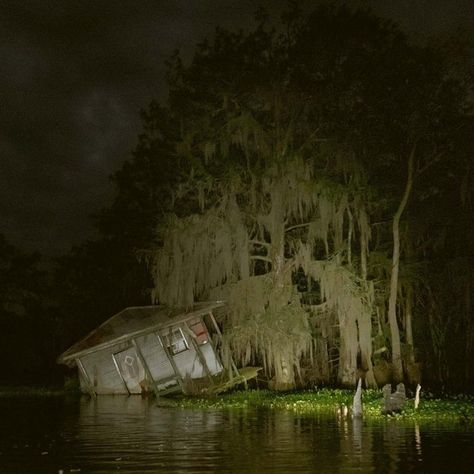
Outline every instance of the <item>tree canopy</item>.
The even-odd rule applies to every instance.
[[[187,307],[197,300],[220,296],[229,302],[229,315],[224,323],[229,350],[238,355],[242,363],[261,361],[278,386],[289,387],[298,379],[353,384],[361,370],[372,385],[392,369],[395,379],[407,376],[419,377],[415,363],[412,314],[417,303],[430,293],[419,274],[426,270],[410,217],[429,205],[434,188],[450,194],[456,183],[446,183],[443,173],[453,173],[459,180],[464,170],[462,135],[470,128],[466,113],[470,108],[465,83],[448,74],[445,59],[436,49],[411,45],[394,25],[359,10],[318,8],[311,16],[289,15],[285,34],[280,34],[263,20],[252,32],[231,32],[218,29],[213,40],[200,43],[190,64],[185,65],[177,53],[169,60],[169,99],[166,106],[152,105],[146,116],[146,131],[142,137],[133,166],[139,173],[152,168],[162,177],[154,181],[146,171],[140,183],[155,202],[155,245],[144,253],[153,267],[154,301]],[[422,297],[413,297],[422,288]]]
[[[148,281],[136,256],[150,265],[152,302],[186,307],[201,299],[226,299],[228,311],[223,320],[224,348],[242,363],[260,363],[276,388],[290,388],[296,384],[325,383],[352,385],[361,374],[369,386],[403,378],[416,383],[423,376],[452,387],[474,382],[466,360],[472,359],[474,344],[471,297],[473,282],[472,170],[469,138],[472,132],[472,74],[466,62],[456,62],[452,42],[413,45],[394,24],[365,11],[320,7],[307,16],[292,8],[284,16],[284,28],[274,27],[265,15],[259,15],[254,30],[233,32],[217,28],[214,37],[199,44],[187,65],[176,52],[168,61],[169,96],[165,104],[152,103],[143,114],[143,130],[132,158],[113,177],[117,191],[115,201],[96,220],[104,239],[83,245],[61,263],[58,279],[69,302],[78,301],[76,323],[81,324],[78,308],[92,308],[101,300],[101,314],[114,305],[141,302]],[[460,342],[455,344],[446,336],[454,331]]]

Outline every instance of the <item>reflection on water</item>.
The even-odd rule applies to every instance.
[[[463,427],[456,430],[445,427],[427,428],[391,420],[383,424],[369,424],[363,420],[352,420],[344,416],[318,417],[300,417],[284,411],[252,410],[217,410],[211,411],[155,407],[154,402],[135,397],[117,397],[74,400],[0,400],[0,473],[37,473],[80,472],[94,473],[111,472],[132,473],[159,472],[191,473],[216,472],[276,472],[474,472],[473,450],[474,428]]]

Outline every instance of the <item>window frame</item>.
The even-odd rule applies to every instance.
[[[168,350],[171,355],[174,356],[184,352],[190,349],[188,342],[182,329],[179,325],[174,327],[172,327],[167,331],[162,333],[163,344],[166,346],[166,350]],[[173,347],[177,345],[177,342],[182,343],[183,347],[181,349],[177,350]],[[175,333],[179,333],[180,337],[179,342],[174,337]]]
[[[198,345],[202,346],[208,344],[210,341],[210,335],[207,327],[202,318],[197,318],[187,322],[187,326],[191,333],[191,337],[193,337]],[[199,325],[202,326],[202,331],[198,333],[192,328]],[[200,337],[204,335],[206,339],[201,342]]]

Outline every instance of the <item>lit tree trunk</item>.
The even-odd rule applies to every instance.
[[[400,230],[399,228],[401,216],[405,209],[410,195],[413,184],[413,172],[415,147],[413,147],[409,156],[408,163],[408,173],[407,180],[403,196],[398,208],[393,218],[392,230],[393,232],[393,246],[392,267],[390,283],[390,289],[388,315],[391,336],[391,340],[393,375],[396,382],[401,381],[403,377],[400,337],[400,333],[397,320],[397,302],[398,284],[400,251]]]
[[[358,348],[357,327],[356,320],[352,318],[350,314],[344,314],[344,311],[339,311],[339,325],[340,333],[339,356],[339,360],[338,379],[341,384],[346,387],[353,387],[357,378],[357,358]]]
[[[377,387],[377,385],[373,370],[372,357],[373,353],[372,340],[372,321],[371,314],[365,314],[362,312],[358,317],[359,347],[361,358],[362,368],[365,372],[365,379],[367,387]],[[361,273],[363,286],[366,292],[368,292],[368,285],[367,276],[368,272],[367,267],[367,255],[369,247],[369,239],[367,231],[363,231],[364,227],[365,226],[361,225],[360,240],[361,264]],[[368,223],[367,215],[364,210],[360,213]]]
[[[271,273],[273,282],[268,310],[276,313],[283,307],[287,305],[290,298],[288,291],[292,289],[291,278],[291,271],[285,259],[285,222],[283,210],[282,194],[277,186],[272,194],[272,208],[268,216],[268,228],[271,240],[270,255],[272,269]],[[288,390],[295,388],[295,378],[294,363],[290,354],[283,347],[275,357],[275,374],[272,387],[276,390]]]

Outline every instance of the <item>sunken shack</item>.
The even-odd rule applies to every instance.
[[[208,302],[195,304],[191,309],[185,311],[162,306],[130,307],[113,316],[67,350],[58,358],[58,362],[72,367],[77,365],[82,391],[94,396],[105,394],[139,394],[147,392],[155,392],[158,396],[176,392],[186,392],[186,385],[191,380],[208,380],[211,384],[216,375],[224,372],[224,367],[216,347],[217,342],[221,334],[213,314],[214,310],[223,306],[223,302]]]

